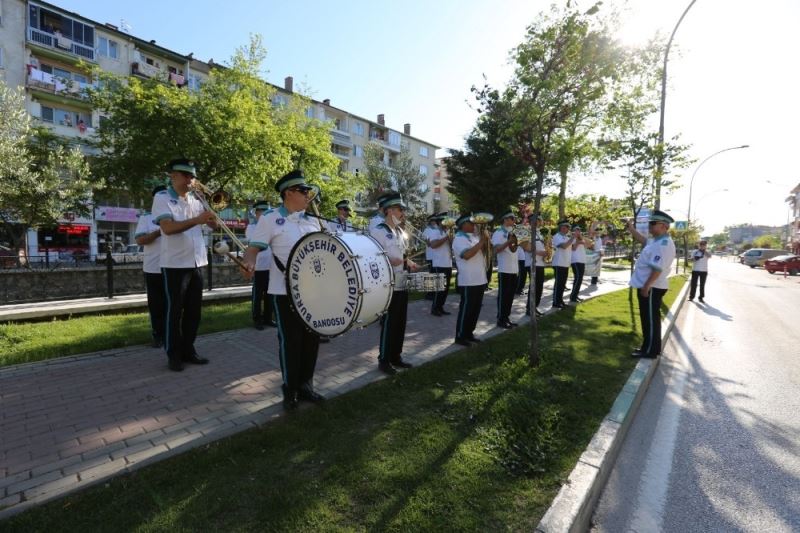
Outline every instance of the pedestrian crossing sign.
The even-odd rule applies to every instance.
[[[676,221],[674,224],[674,228],[677,230],[686,230],[688,227],[688,222],[686,221]]]

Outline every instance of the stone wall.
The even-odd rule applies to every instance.
[[[107,296],[107,271],[105,267],[66,268],[62,267],[52,271],[32,270],[25,269],[0,271],[0,305],[31,302]],[[114,266],[113,273],[114,294],[118,295],[145,292],[144,278],[140,264]],[[213,264],[212,282],[214,287],[227,287],[249,284],[242,277],[237,267],[231,263]],[[204,288],[208,288],[208,267],[203,267]]]

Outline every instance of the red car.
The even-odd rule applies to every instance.
[[[785,271],[790,275],[796,275],[800,273],[800,256],[794,255],[782,255],[766,261],[765,260],[764,267],[770,274],[777,273],[782,273]]]

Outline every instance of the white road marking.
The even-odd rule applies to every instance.
[[[683,323],[684,327],[681,331],[681,336],[684,341],[678,342],[675,358],[670,360],[672,368],[666,386],[666,395],[658,415],[658,420],[637,492],[638,496],[630,526],[627,531],[641,532],[662,530],[663,514],[666,495],[668,489],[679,422],[684,403],[683,395],[689,372],[689,363],[688,356],[690,349],[685,341],[692,339],[694,322],[695,306],[688,303],[683,309],[687,314]]]

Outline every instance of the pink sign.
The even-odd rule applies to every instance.
[[[105,206],[100,206],[95,209],[96,220],[101,221],[137,223],[139,210],[134,208],[128,208]]]

